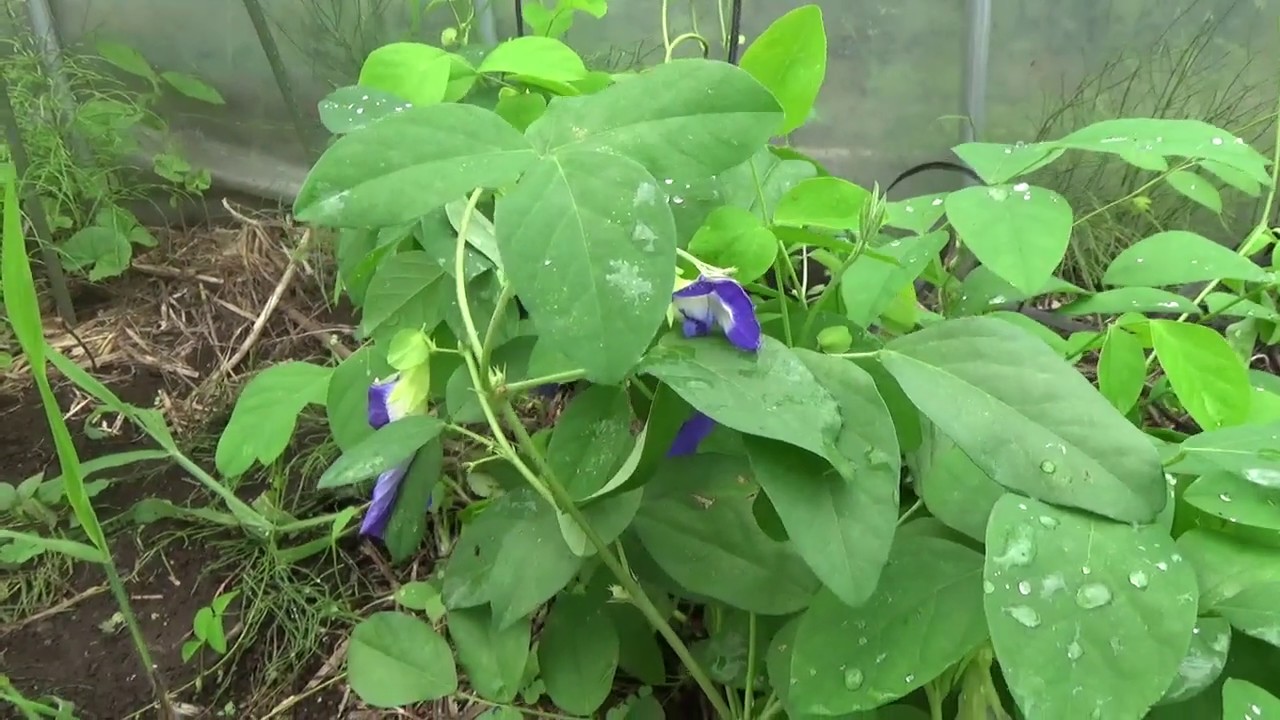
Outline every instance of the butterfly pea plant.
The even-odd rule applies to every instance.
[[[371,494],[358,530],[403,563],[429,542],[448,556],[397,610],[374,613],[352,630],[346,671],[352,688],[369,706],[400,707],[460,693],[493,706],[490,718],[545,699],[572,716],[641,712],[657,687],[693,681],[717,718],[845,717],[890,706],[904,717],[1140,718],[1167,712],[1251,717],[1278,704],[1247,670],[1280,645],[1275,542],[1279,438],[1274,386],[1249,374],[1238,338],[1275,335],[1274,274],[1244,259],[1274,241],[1265,221],[1236,254],[1198,235],[1169,229],[1116,258],[1103,291],[1092,295],[1055,277],[1078,217],[1059,194],[1022,178],[1069,153],[1113,153],[1165,184],[1211,207],[1216,179],[1244,193],[1275,195],[1267,159],[1228,132],[1194,120],[1109,120],[1037,145],[964,144],[956,150],[988,184],[896,203],[840,178],[780,141],[805,122],[826,75],[822,12],[811,4],[784,14],[747,48],[739,65],[683,58],[632,74],[589,72],[572,49],[550,37],[517,37],[475,63],[428,44],[394,43],[370,54],[357,85],[337,90],[319,108],[335,139],[310,172],[294,208],[300,220],[333,230],[342,289],[360,309],[364,346],[334,369],[293,362],[266,369],[247,386],[218,448],[218,469],[231,476],[281,456],[302,408],[323,404],[341,456],[318,481],[322,489]],[[1070,297],[1055,313],[1103,318],[1097,329],[1063,338],[1015,308],[1043,295]],[[951,233],[981,266],[960,278],[946,249]],[[1236,316],[1234,346],[1201,319]],[[1156,407],[1185,421],[1157,426],[1146,411]],[[816,279],[794,257],[812,257],[829,271]],[[1074,366],[1093,357],[1098,388]],[[1193,297],[1168,289],[1208,281]]]

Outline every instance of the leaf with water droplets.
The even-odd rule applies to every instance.
[[[386,228],[414,221],[478,187],[499,187],[515,181],[537,158],[527,140],[498,115],[471,104],[441,104],[407,109],[338,139],[324,152],[308,174],[295,201],[295,214],[300,221],[334,227],[355,228]]]
[[[1019,183],[987,187],[973,186],[948,194],[945,203],[948,218],[965,244],[985,266],[1024,293],[1035,293],[1049,280],[1064,257],[1071,235],[1072,211],[1066,200],[1055,191]]]
[[[1187,651],[1197,613],[1197,586],[1190,564],[1182,561],[1170,536],[1159,526],[1118,523],[1009,494],[995,504],[986,536],[985,610],[996,655],[1014,698],[1025,716],[1048,720],[1100,717],[1138,718],[1163,695]]]
[[[1225,681],[1223,689],[1223,717],[1235,720],[1266,720],[1280,716],[1280,700],[1260,687],[1244,680],[1232,678]]]
[[[887,203],[884,224],[888,227],[900,228],[921,235],[928,233],[934,227],[945,212],[944,204],[946,193],[940,193]]]
[[[498,247],[510,281],[542,337],[552,341],[566,358],[585,369],[590,380],[610,384],[621,380],[635,365],[666,317],[674,285],[676,238],[671,211],[661,199],[657,181],[635,162],[612,153],[568,151],[539,161],[497,203],[494,222]]]
[[[846,180],[831,176],[821,176],[802,181],[789,190],[780,200],[773,212],[773,220],[777,225],[792,227],[808,226],[844,230],[855,230],[859,227],[862,208],[872,197],[867,190]]]
[[[1203,609],[1225,618],[1238,630],[1280,648],[1280,557],[1273,548],[1254,546],[1224,535],[1200,529],[1194,529],[1178,538],[1178,546],[1195,569],[1199,583]]]
[[[1050,145],[1058,147],[1116,154],[1127,159],[1137,153],[1215,161],[1240,171],[1256,182],[1266,184],[1270,182],[1266,158],[1242,139],[1201,120],[1185,119],[1124,118],[1099,121],[1072,133]]]
[[[1231,645],[1231,627],[1225,619],[1214,617],[1203,617],[1197,619],[1189,649],[1179,666],[1177,674],[1159,704],[1163,705],[1182,702],[1202,692],[1217,680],[1226,664]]]
[[[1280,487],[1258,485],[1232,473],[1221,472],[1204,475],[1194,481],[1182,494],[1184,502],[1204,512],[1236,524],[1269,530],[1280,530]]]
[[[788,705],[801,712],[827,716],[877,708],[929,682],[978,647],[987,637],[982,612],[981,557],[970,549],[936,537],[899,534],[874,595],[863,605],[852,609],[829,591],[821,591],[801,619],[797,629],[791,664]]]
[[[1229,473],[1235,474],[1262,487],[1280,490],[1280,423],[1235,426],[1201,433],[1190,437],[1183,441],[1180,450],[1188,459],[1202,461]]]
[[[1218,189],[1211,184],[1207,179],[1191,171],[1182,170],[1172,172],[1166,175],[1165,179],[1168,184],[1184,196],[1216,213],[1222,213],[1222,199]]]
[[[1056,313],[1067,316],[1092,315],[1113,315],[1127,313],[1184,313],[1196,316],[1203,311],[1189,299],[1173,292],[1157,288],[1139,287],[1125,287],[1105,291],[1090,295],[1085,295],[1059,308]]]
[[[1268,273],[1249,259],[1206,237],[1189,231],[1172,230],[1151,235],[1123,250],[1110,264],[1102,278],[1104,285],[1159,287],[1223,279],[1265,283]]]
[[[527,136],[543,153],[575,150],[608,152],[633,159],[659,178],[678,177],[706,178],[743,162],[757,152],[778,128],[784,115],[774,96],[745,70],[724,63],[697,59],[680,59],[648,69],[593,94],[575,97],[557,97],[549,103],[546,113],[527,128]]]
[[[948,320],[890,342],[880,354],[881,361],[916,406],[971,459],[999,485],[1058,504],[1078,507],[1123,521],[1151,522],[1167,503],[1167,491],[1158,453],[1146,435],[1118,413],[1086,379],[1034,336],[998,319],[976,317]],[[1053,465],[1050,473],[1043,470],[1046,461]]]
[[[370,88],[364,88],[357,86],[346,86],[333,91],[319,103],[318,108],[321,123],[333,134],[345,134],[364,127],[384,117],[404,110],[412,105],[408,102],[390,93]]]
[[[1005,144],[973,142],[962,144],[954,148],[954,152],[980,176],[986,184],[995,184],[1004,183],[1049,164],[1061,156],[1065,151],[1049,143],[1028,143]]]

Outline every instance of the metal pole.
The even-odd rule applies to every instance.
[[[300,143],[309,156],[308,160],[314,162],[319,155],[312,134],[303,118],[300,107],[297,102],[287,71],[264,12],[258,0],[243,0],[243,4],[250,18],[262,48],[270,66],[280,94],[287,107]]]
[[[962,142],[971,142],[984,134],[986,122],[988,75],[992,13],[991,0],[967,0],[967,15],[968,27],[964,81],[963,114],[971,120],[962,128]],[[970,185],[976,182],[969,177],[966,181]]]
[[[498,44],[497,20],[494,5],[494,0],[478,0],[478,6],[475,11],[476,15],[476,28],[480,41],[485,45],[490,46]]]

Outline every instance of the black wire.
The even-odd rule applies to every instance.
[[[884,191],[886,194],[901,182],[919,173],[931,170],[948,170],[965,175],[981,183],[982,179],[968,166],[949,161],[932,161],[916,165],[900,173],[888,186]]]
[[[514,11],[516,27],[516,37],[522,37],[525,35],[525,22],[523,10],[523,0],[514,0]]]
[[[742,0],[732,0],[731,7],[731,15],[729,31],[727,54],[727,62],[734,65],[738,64],[740,45],[739,41],[741,34]]]

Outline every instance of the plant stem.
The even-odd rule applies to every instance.
[[[585,370],[575,369],[529,379],[507,383],[500,388],[503,394],[510,394],[548,384],[561,384],[581,380],[585,374]]]
[[[465,259],[466,237],[483,189],[478,187],[471,193],[459,222],[455,258],[455,290],[467,336],[465,339],[477,357],[482,356],[484,347],[474,322],[467,298],[466,290]],[[476,385],[476,390],[480,391],[480,386]]]
[[[164,681],[159,675],[138,621],[132,608],[129,595],[122,579],[113,562],[109,559],[103,565],[111,594],[114,598],[131,638],[140,661],[143,665],[157,702],[159,717],[166,719],[175,717]]]
[[[489,395],[483,391],[483,381],[472,357],[464,355],[474,385],[480,391],[480,404],[497,442],[507,459],[536,491],[555,508],[566,515],[579,526],[601,560],[613,574],[632,602],[668,643],[715,708],[718,715],[726,720],[733,717],[714,684],[629,571],[624,568],[609,546],[592,526],[561,484],[548,471],[548,465],[508,402],[501,400],[499,405],[506,420],[524,452],[544,474],[540,477],[532,471],[506,437],[503,427],[496,418]]]
[[[756,648],[758,629],[757,615],[752,611],[748,616],[748,651],[744,692],[743,699],[743,709],[742,720],[752,720],[752,716],[755,697],[754,683],[756,674]]]
[[[507,306],[514,297],[514,289],[510,283],[503,283],[501,291],[496,301],[494,310],[484,335],[479,358],[481,368],[486,369],[490,367],[491,356],[498,336],[497,329],[500,325],[499,320],[505,311]]]
[[[819,312],[834,294],[835,290],[839,285],[844,274],[861,255],[866,246],[865,240],[860,239],[837,271],[832,274],[831,278],[810,308],[799,336],[803,342],[808,339],[818,316]]]

